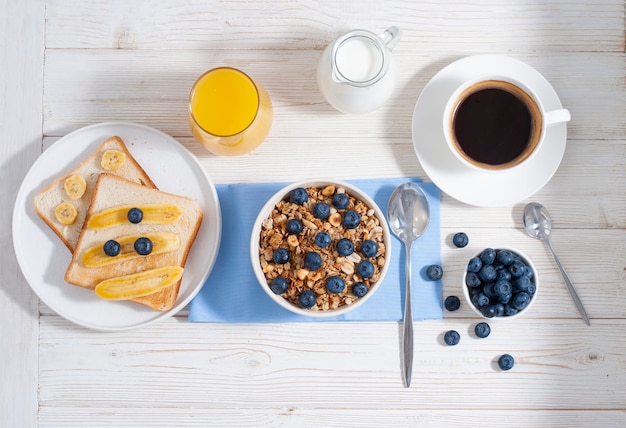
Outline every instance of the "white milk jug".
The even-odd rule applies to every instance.
[[[371,112],[384,104],[390,97],[395,86],[396,76],[396,65],[391,54],[391,50],[401,35],[399,28],[394,26],[389,28],[379,35],[366,30],[353,30],[336,39],[324,51],[320,59],[317,70],[317,77],[319,89],[329,104],[341,112],[357,114]]]

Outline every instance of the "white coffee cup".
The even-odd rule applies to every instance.
[[[446,141],[452,153],[464,164],[474,169],[489,172],[507,171],[521,165],[531,159],[538,151],[545,140],[548,127],[569,121],[571,117],[567,109],[546,110],[541,100],[530,87],[523,82],[507,76],[495,75],[482,75],[466,81],[455,90],[446,105],[443,117],[443,129]]]

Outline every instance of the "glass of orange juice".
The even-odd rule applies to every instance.
[[[189,121],[193,135],[206,149],[217,155],[239,155],[247,153],[259,146],[269,133],[273,117],[273,110],[271,100],[265,89],[253,80],[245,73],[237,69],[229,67],[220,67],[208,71],[199,78],[192,87],[189,98]]]

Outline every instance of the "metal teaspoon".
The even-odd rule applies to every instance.
[[[552,223],[551,218],[546,208],[540,204],[535,202],[531,202],[526,205],[523,215],[523,219],[526,231],[531,237],[544,241],[552,254],[557,265],[562,275],[573,300],[577,308],[587,325],[590,325],[590,321],[586,311],[570,279],[557,256],[551,244],[549,236],[550,235]]]
[[[411,247],[413,242],[422,235],[429,223],[430,214],[428,201],[422,189],[416,184],[409,182],[397,187],[392,194],[388,203],[387,216],[390,229],[404,244],[406,251],[406,282],[402,340],[403,348],[403,367],[405,387],[409,387],[411,382],[413,355],[413,323],[411,293]]]

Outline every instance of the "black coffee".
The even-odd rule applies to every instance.
[[[459,147],[470,161],[496,166],[507,164],[515,160],[524,154],[531,142],[534,123],[532,115],[527,104],[510,91],[499,88],[484,88],[472,93],[459,103],[453,121],[453,131]]]

